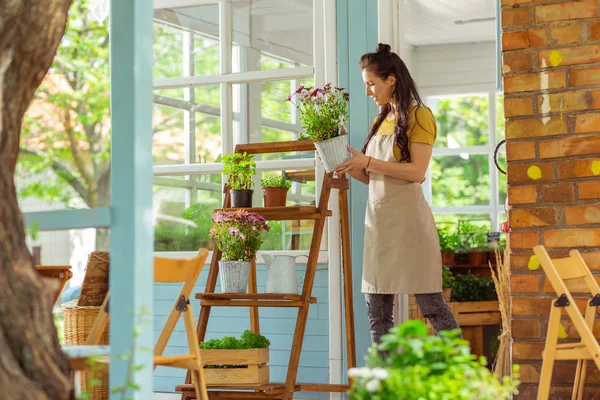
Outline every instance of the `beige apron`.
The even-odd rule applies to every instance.
[[[368,201],[366,206],[362,293],[401,294],[435,293],[442,291],[442,266],[439,240],[431,209],[424,198],[420,184],[387,176],[368,168],[370,179]],[[366,154],[380,160],[398,162],[393,155],[393,145],[394,135],[379,135],[372,138],[368,146]]]

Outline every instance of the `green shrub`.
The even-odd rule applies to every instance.
[[[281,176],[266,176],[261,179],[261,184],[262,188],[277,188],[290,189],[293,183],[288,179],[286,179]]]
[[[390,334],[383,336],[381,345],[370,347],[366,368],[349,370],[349,376],[356,378],[349,394],[351,400],[483,400],[510,399],[517,393],[518,379],[518,367],[514,366],[513,382],[507,377],[501,381],[488,369],[484,358],[478,359],[470,353],[468,342],[459,338],[459,331],[441,332],[439,336],[427,336],[427,329],[423,321],[411,320],[390,330]],[[382,350],[388,355],[383,358],[379,355]]]
[[[452,290],[452,301],[460,302],[479,301],[490,301],[497,300],[497,295],[492,278],[479,276],[470,273],[465,275],[461,274],[454,275],[454,279],[451,286]]]
[[[454,252],[458,249],[459,243],[459,235],[451,233],[449,227],[444,227],[442,228],[438,227],[437,229],[440,245],[441,252]]]

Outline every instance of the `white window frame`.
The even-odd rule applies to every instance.
[[[233,153],[236,144],[243,144],[254,141],[234,128],[233,120],[252,123],[252,118],[245,119],[243,114],[251,112],[246,102],[247,94],[240,94],[241,110],[234,112],[232,89],[234,84],[246,84],[273,81],[289,80],[294,84],[297,79],[313,78],[316,86],[322,86],[327,82],[337,83],[336,33],[334,24],[327,23],[332,17],[335,21],[335,6],[329,7],[321,0],[313,0],[313,67],[299,66],[277,70],[263,70],[232,72],[234,57],[243,58],[247,56],[243,50],[234,55],[233,48],[232,7],[231,0],[154,0],[154,9],[172,9],[198,6],[219,5],[219,37],[220,71],[219,75],[195,76],[193,54],[194,32],[184,32],[184,74],[180,77],[154,80],[153,90],[162,89],[184,88],[184,100],[176,99],[154,94],[154,103],[179,109],[184,111],[185,160],[183,164],[171,165],[153,165],[155,184],[162,186],[183,187],[192,189],[186,197],[186,206],[194,203],[196,194],[194,180],[184,181],[166,178],[169,176],[180,175],[188,177],[204,174],[222,174],[223,163],[191,163],[195,158],[194,133],[194,119],[195,111],[220,117],[221,122],[222,154]],[[288,168],[316,169],[316,201],[318,198],[324,175],[324,171],[320,163],[316,163],[314,157],[282,160],[256,160],[257,172],[280,170]],[[220,85],[220,107],[198,104],[194,102],[194,87]],[[260,117],[261,126],[288,131],[295,137],[300,134],[301,128],[298,114],[293,107],[292,115],[294,123],[288,123]],[[329,259],[328,245],[339,243],[339,230],[329,224],[329,229],[325,229],[320,251],[319,262],[328,263]],[[340,215],[336,191],[331,191],[330,208],[335,215]],[[186,252],[159,252],[163,256],[184,257],[190,255]],[[292,255],[307,254],[307,250],[284,250],[279,253]],[[297,184],[288,197],[294,200],[297,196],[298,188]],[[252,132],[249,128],[240,131]],[[327,53],[323,47],[322,42],[327,48]],[[259,252],[258,261],[262,261]],[[333,236],[328,234],[331,229]]]

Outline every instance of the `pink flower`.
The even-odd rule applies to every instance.
[[[241,234],[238,228],[234,227],[230,227],[229,230],[229,234],[232,236],[239,236]]]
[[[288,96],[285,101],[291,101],[291,100],[294,95],[295,94],[292,94]]]
[[[301,85],[296,91],[295,93],[297,94],[301,92],[305,89],[304,85]]]
[[[239,236],[242,240],[246,240],[246,236],[242,233],[240,231]]]

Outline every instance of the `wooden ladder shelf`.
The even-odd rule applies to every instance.
[[[252,261],[247,294],[215,293],[218,276],[218,262],[221,258],[221,252],[215,246],[204,293],[196,294],[196,298],[200,300],[201,308],[198,321],[197,331],[199,342],[204,341],[212,307],[222,306],[233,307],[250,307],[250,330],[260,334],[259,321],[259,307],[298,307],[298,313],[288,367],[286,381],[281,383],[271,383],[261,386],[236,386],[210,387],[209,394],[210,399],[271,399],[292,400],[294,392],[346,392],[349,388],[349,384],[305,384],[296,382],[302,346],[308,317],[309,307],[317,302],[316,298],[311,296],[316,272],[320,246],[326,221],[332,214],[328,207],[331,189],[339,189],[339,200],[342,250],[345,323],[347,359],[348,368],[356,367],[356,360],[350,240],[348,197],[349,181],[343,174],[336,178],[331,173],[324,176],[317,207],[311,206],[300,206],[257,208],[245,208],[244,210],[261,215],[269,221],[284,220],[315,220],[312,239],[302,291],[299,295],[291,294],[257,293],[256,260]],[[304,141],[249,144],[236,146],[236,153],[261,154],[300,151],[315,151],[313,141]],[[188,371],[185,384],[177,386],[175,390],[182,391],[182,400],[195,399]],[[223,209],[231,209],[229,189],[225,188]]]

